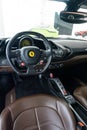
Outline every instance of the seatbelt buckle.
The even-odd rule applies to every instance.
[[[86,130],[86,126],[81,122],[78,122],[77,126],[77,130]]]

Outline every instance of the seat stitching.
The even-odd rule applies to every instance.
[[[9,110],[11,114],[12,121],[13,123],[13,115],[11,110],[9,106],[8,109]]]
[[[39,119],[38,118],[37,109],[35,107],[34,111],[35,109],[35,115],[37,124],[38,130],[41,130],[40,127]]]
[[[51,122],[48,124],[52,125],[56,126],[56,127],[61,129],[59,130],[65,130],[61,128],[57,125],[55,124],[54,124]],[[33,127],[26,127],[29,128],[31,130],[34,128],[38,128],[35,126],[31,126]],[[46,125],[47,125],[47,123],[44,123],[43,125],[42,123],[40,128]],[[23,129],[26,130],[26,129],[27,128]]]
[[[57,112],[59,116],[61,121],[64,128],[64,130],[65,130],[65,126],[62,118],[60,114],[59,113],[59,112]],[[59,111],[59,105],[56,100],[56,107],[58,111]]]
[[[57,126],[55,127],[62,129],[60,130],[65,130],[63,129],[57,125],[55,124],[52,123],[54,122],[49,122],[50,126],[51,125]],[[47,121],[42,124],[40,125],[43,126],[48,125],[48,122]]]

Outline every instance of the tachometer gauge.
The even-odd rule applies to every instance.
[[[20,41],[20,48],[27,46],[32,46],[33,44],[33,40],[29,37],[23,37]]]

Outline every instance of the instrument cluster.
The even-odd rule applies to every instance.
[[[21,48],[27,46],[33,46],[34,44],[33,39],[31,37],[27,36],[28,37],[24,37],[20,39],[19,44],[19,48]]]

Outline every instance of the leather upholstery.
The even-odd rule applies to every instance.
[[[33,96],[22,98],[16,101],[12,104],[4,109],[5,110],[1,113],[0,120],[0,130],[76,130],[76,124],[75,119],[72,112],[68,106],[65,102],[66,101],[61,100],[60,98],[56,98],[51,96],[45,95],[37,95]]]
[[[6,107],[11,104],[16,100],[15,89],[16,88],[12,89],[6,96],[5,101],[5,107]]]
[[[83,86],[85,87],[79,87],[74,91],[74,95],[77,100],[86,108],[87,108],[87,86]]]

